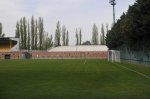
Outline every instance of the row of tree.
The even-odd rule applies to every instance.
[[[39,17],[38,20],[36,19],[32,16],[31,20],[28,20],[24,17],[19,20],[16,24],[16,28],[15,37],[20,39],[20,48],[26,50],[46,50],[51,47],[64,46],[68,46],[69,44],[69,34],[68,30],[67,30],[65,25],[61,26],[63,27],[61,28],[59,20],[58,22],[57,22],[55,34],[54,41],[53,40],[53,36],[51,35],[50,34],[50,38],[48,34],[44,29],[43,17]],[[77,29],[76,30],[75,34],[76,38],[76,45],[99,45],[97,44],[105,45],[105,36],[104,25],[102,24],[101,30],[100,41],[99,43],[98,32],[98,28],[97,28],[96,24],[93,25],[92,34],[92,39],[90,43],[90,41],[86,41],[82,43],[82,32],[81,28]],[[4,37],[4,33],[2,33],[2,23],[0,23],[0,37]],[[108,25],[106,25],[106,28],[108,32]]]
[[[105,33],[105,29],[103,23],[101,27],[100,40],[98,34],[99,34],[98,30],[98,26],[97,28],[96,24],[94,24],[92,30],[92,40],[91,41],[92,45],[99,45],[97,44],[105,45],[106,44],[105,37],[106,39],[105,35],[108,33],[108,24],[106,24],[106,34]],[[99,41],[100,41],[100,42],[99,43]]]
[[[52,34],[49,38],[47,31],[46,33],[44,30],[43,18],[41,17],[40,16],[38,20],[36,19],[35,21],[34,17],[32,17],[30,22],[29,20],[27,21],[28,20],[24,17],[19,20],[21,21],[17,21],[16,28],[16,32],[15,37],[20,39],[20,47],[21,49],[30,50],[30,49],[35,50],[43,50],[47,49],[52,46]]]
[[[33,49],[31,50],[47,50],[49,48],[54,46],[55,47],[63,45],[61,46],[67,46],[69,43],[69,34],[68,29],[67,31],[65,25],[62,26],[62,31],[61,28],[59,20],[58,22],[57,22],[55,34],[54,40],[53,42],[53,37],[52,35],[48,36],[48,33],[44,30],[44,26],[43,19],[42,17],[39,17],[39,19],[34,19],[33,15],[30,22],[29,20],[27,21],[26,17],[21,18],[18,22],[17,20],[16,28],[16,32],[15,37],[20,39],[20,48],[22,49],[29,50]],[[61,45],[61,41],[62,39],[62,43]]]
[[[69,44],[69,34],[68,30],[67,30],[65,25],[64,24],[61,28],[60,23],[58,20],[56,27],[55,35],[54,40],[52,35],[49,36],[47,32],[44,30],[44,26],[43,19],[44,18],[40,17],[37,19],[36,19],[32,16],[31,20],[25,18],[27,17],[22,17],[18,22],[17,20],[16,26],[15,37],[20,39],[20,48],[26,50],[46,50],[51,47],[64,46],[68,46]],[[99,45],[97,44],[105,45],[105,31],[104,26],[102,23],[100,39],[99,38],[98,34],[98,29],[96,25],[96,24],[93,25],[92,34],[92,38],[91,42],[89,41],[82,42],[82,32],[81,28],[77,29],[76,29],[75,33],[76,41],[76,45]],[[0,23],[0,37],[5,37],[3,36],[6,34],[2,33],[2,23]],[[106,25],[106,28],[108,32],[108,25]],[[100,42],[98,41],[100,40]]]
[[[54,47],[61,46],[61,45],[64,46],[68,46],[69,42],[69,34],[68,30],[67,30],[65,25],[62,26],[62,31],[61,28],[60,23],[58,20],[56,27],[55,35],[54,42]],[[62,45],[61,42],[61,38],[62,40]],[[62,34],[61,35],[61,33],[62,33]]]
[[[98,44],[104,45],[106,44],[105,37],[106,39],[105,35],[106,37],[104,25],[102,24],[101,28],[100,40],[99,38],[98,33],[99,35],[98,28],[95,23],[94,25],[93,25],[92,34],[92,38],[91,42],[89,41],[83,42],[82,44],[82,32],[81,28],[77,29],[76,27],[75,33],[76,41],[76,45],[100,45]],[[62,31],[61,28],[60,23],[58,20],[56,27],[54,42],[54,47],[61,46],[68,46],[69,42],[69,33],[64,24],[62,27]],[[108,25],[106,25],[106,31],[107,29],[106,34],[108,31]],[[62,45],[61,42],[61,37],[62,39]],[[100,41],[99,43],[99,39]]]
[[[114,25],[107,35],[106,40],[106,45],[111,49],[115,49],[123,45],[124,45],[131,49],[131,50],[135,50],[150,51],[150,5],[150,0],[136,0],[135,4],[131,6],[129,6],[127,13],[123,13],[123,14],[120,18]]]

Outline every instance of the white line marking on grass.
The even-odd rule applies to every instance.
[[[84,60],[84,64],[86,64],[86,60]]]
[[[116,63],[113,64],[123,67],[121,68],[123,68],[136,73],[142,76],[150,79],[150,76],[148,76],[144,74],[134,70],[126,67],[122,65],[120,65]]]

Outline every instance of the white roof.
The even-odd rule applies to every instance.
[[[53,48],[47,51],[50,52],[59,52],[72,51],[107,51],[108,49],[108,47],[104,45],[83,45],[79,46],[62,46]]]

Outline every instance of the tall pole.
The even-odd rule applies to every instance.
[[[109,0],[109,2],[113,7],[113,23],[115,23],[115,9],[116,1],[114,0]]]
[[[113,21],[115,24],[115,5],[113,5]]]

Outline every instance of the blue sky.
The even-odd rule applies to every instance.
[[[111,27],[112,21],[112,7],[109,3],[109,0],[0,0],[0,22],[2,22],[3,26],[3,32],[7,35],[5,36],[13,37],[15,33],[15,28],[17,20],[24,16],[29,19],[34,15],[36,19],[37,18],[41,15],[44,19],[45,31],[49,33],[49,35],[52,34],[54,35],[56,27],[56,24],[58,20],[60,21],[61,25],[66,25],[66,28],[69,30],[70,44],[71,45],[75,44],[75,30],[76,28],[80,28],[82,29],[83,41],[90,40],[91,40],[91,37],[92,27],[94,23],[98,26],[99,30],[99,34],[100,32],[101,24],[109,24],[109,28]],[[134,4],[135,0],[115,0],[117,1],[116,10],[116,19],[119,19],[120,15],[124,12],[126,12],[129,6],[130,5]]]

